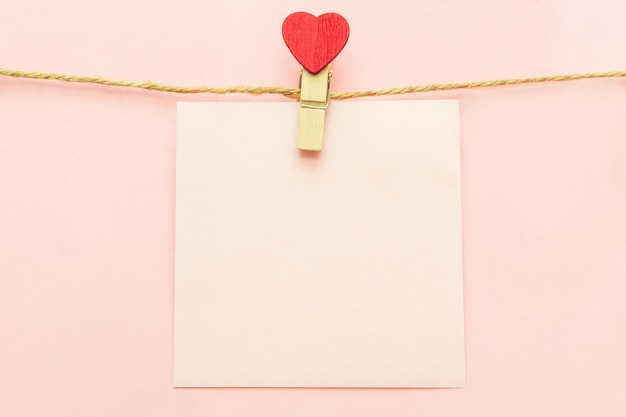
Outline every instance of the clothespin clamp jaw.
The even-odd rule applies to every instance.
[[[322,151],[325,117],[325,112],[330,103],[330,94],[332,82],[332,72],[329,65],[315,75],[303,68],[300,77],[300,109],[298,123],[297,148],[304,151]]]

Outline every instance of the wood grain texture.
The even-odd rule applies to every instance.
[[[309,73],[306,69],[302,71],[301,86],[301,105],[303,105],[300,110],[298,124],[297,148],[301,150],[314,151],[321,151],[323,144],[324,127],[325,117],[325,107],[327,103],[329,83],[330,64],[316,74]],[[308,108],[307,105],[320,107],[318,108]]]
[[[297,148],[306,151],[315,151],[317,152],[322,151],[325,119],[325,111],[320,109],[300,108],[298,125]]]
[[[323,14],[318,17],[305,12],[297,12],[288,16],[284,21],[282,27],[282,32],[285,43],[298,62],[307,70],[313,74],[316,74],[326,67],[341,51],[347,42],[349,35],[349,25],[345,18],[336,13],[329,13]]]

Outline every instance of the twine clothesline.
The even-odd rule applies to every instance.
[[[299,88],[290,88],[278,86],[252,86],[242,85],[227,87],[216,87],[200,86],[184,87],[148,81],[142,82],[109,79],[100,77],[71,75],[59,73],[31,72],[0,68],[0,76],[44,80],[55,80],[59,81],[141,89],[162,92],[181,94],[194,94],[205,93],[222,95],[227,94],[241,94],[260,95],[267,94],[280,95],[293,99],[299,99],[300,93]],[[364,97],[396,95],[427,92],[482,88],[490,87],[552,82],[560,82],[587,79],[610,78],[619,78],[626,77],[626,71],[610,71],[606,72],[594,72],[524,78],[501,79],[469,82],[420,85],[374,90],[339,92],[331,92],[331,99],[341,100]]]

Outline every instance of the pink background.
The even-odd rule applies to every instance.
[[[186,97],[133,90],[0,78],[0,413],[4,416],[355,416],[623,416],[626,412],[626,137],[626,79],[598,80],[422,95],[416,98],[460,98],[461,111],[466,313],[467,389],[350,390],[300,389],[172,389],[172,332],[174,201],[175,101],[180,100],[251,100],[247,97]],[[4,3],[0,19],[0,66],[192,85],[297,85],[299,67],[281,41],[281,22],[291,11],[340,12],[351,24],[351,39],[335,63],[334,90],[339,91],[431,83],[592,71],[626,69],[626,7],[621,0],[415,1],[271,1],[129,1],[28,0]]]

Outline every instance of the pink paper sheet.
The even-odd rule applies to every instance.
[[[430,101],[364,102],[331,103],[325,125],[325,145],[322,152],[300,152],[296,147],[298,103],[180,103],[177,107],[177,181],[176,204],[174,381],[176,387],[459,387],[464,385],[464,350],[458,102],[451,100]]]

